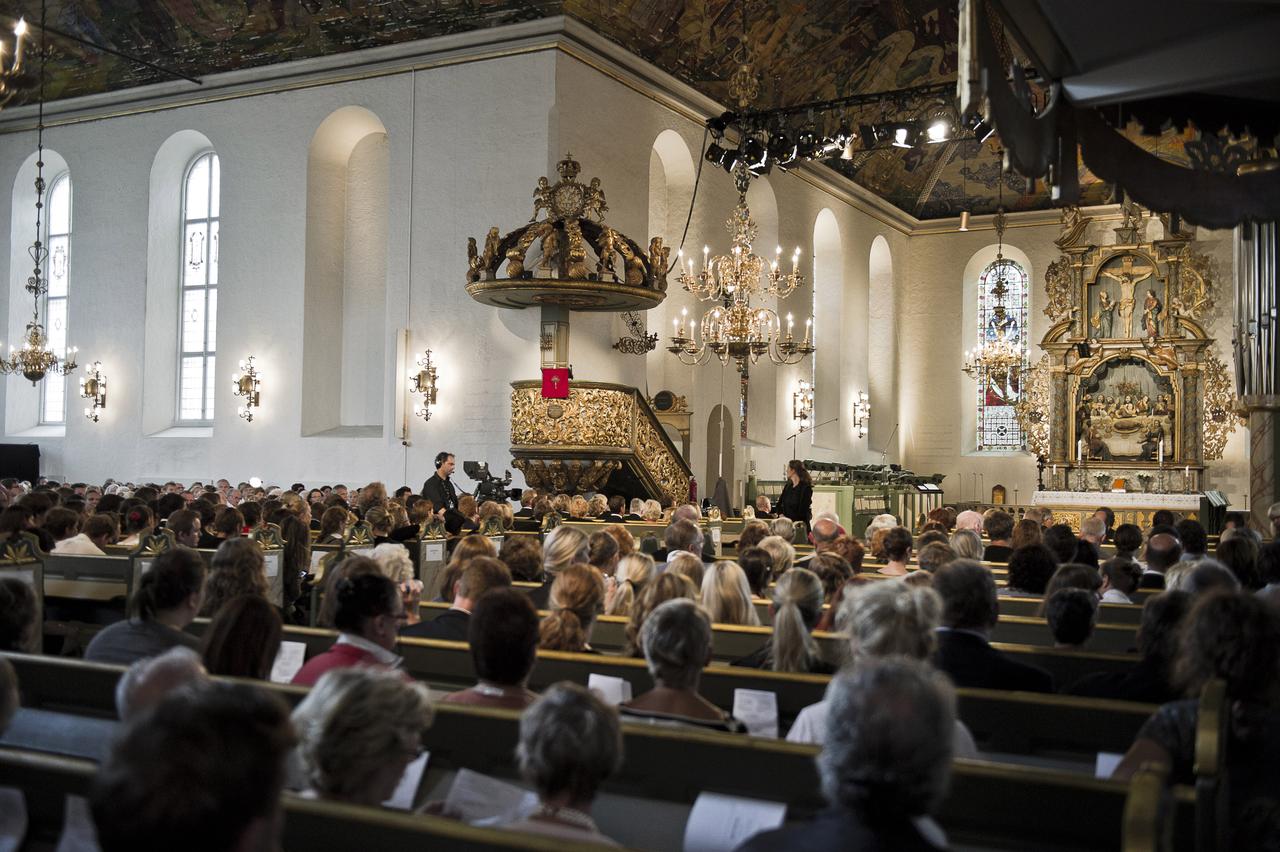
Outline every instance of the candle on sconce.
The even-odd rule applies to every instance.
[[[792,314],[788,313],[787,316],[787,333],[789,338],[792,334],[793,326],[793,319]]]
[[[703,251],[704,255],[704,270],[709,269],[709,246],[704,245]]]
[[[810,338],[812,329],[812,318],[806,320],[806,327],[804,341],[806,343],[810,342]]]
[[[14,29],[15,37],[15,50],[13,67],[17,68],[21,67],[23,58],[24,48],[24,37],[27,32],[27,25],[24,18],[20,18]]]

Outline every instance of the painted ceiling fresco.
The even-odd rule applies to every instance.
[[[561,14],[568,15],[722,103],[743,32],[743,0],[49,0],[48,25],[194,76],[198,76],[497,26]],[[746,17],[747,40],[762,80],[762,106],[774,106],[955,80],[958,5],[952,0],[750,0]],[[852,161],[833,160],[829,165],[899,208],[922,219],[955,215],[967,206],[974,213],[994,212],[999,194],[996,137],[986,142],[941,143],[908,150],[895,148],[859,153]],[[47,98],[66,98],[158,82],[167,78],[157,71],[52,36]],[[1028,195],[1020,177],[1004,177],[1003,205],[1010,210],[1042,209],[1051,205],[1043,185]],[[1160,138],[1132,137],[1171,161],[1185,163],[1182,135],[1171,132]],[[1111,188],[1083,172],[1084,203],[1109,201]],[[38,21],[39,0],[16,0],[16,13]]]

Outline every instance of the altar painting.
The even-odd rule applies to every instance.
[[[1157,461],[1162,439],[1166,458],[1174,458],[1176,399],[1172,382],[1142,358],[1123,357],[1105,361],[1090,374],[1081,379],[1076,396],[1076,440],[1085,439],[1087,459],[1102,461]]]
[[[1156,338],[1170,335],[1166,281],[1160,278],[1157,265],[1140,253],[1125,253],[1111,258],[1103,264],[1088,291],[1087,300],[1088,337],[1095,340]]]

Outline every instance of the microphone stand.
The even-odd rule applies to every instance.
[[[810,427],[803,427],[796,432],[784,439],[793,441],[793,451],[791,455],[792,459],[799,458],[796,454],[796,440],[799,435],[804,433],[813,431],[821,427],[837,421],[840,417],[836,417]]]
[[[881,451],[882,461],[882,466],[884,477],[884,496],[886,508],[891,505],[889,486],[889,468],[887,464],[887,451],[897,433],[900,423],[895,422],[895,426]]]

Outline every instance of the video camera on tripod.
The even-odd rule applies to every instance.
[[[473,495],[480,506],[487,500],[502,503],[511,500],[519,500],[522,494],[522,489],[517,488],[513,489],[507,487],[511,482],[511,475],[509,470],[504,470],[504,477],[500,479],[489,472],[488,464],[475,461],[463,461],[463,470],[467,476],[478,483]]]

